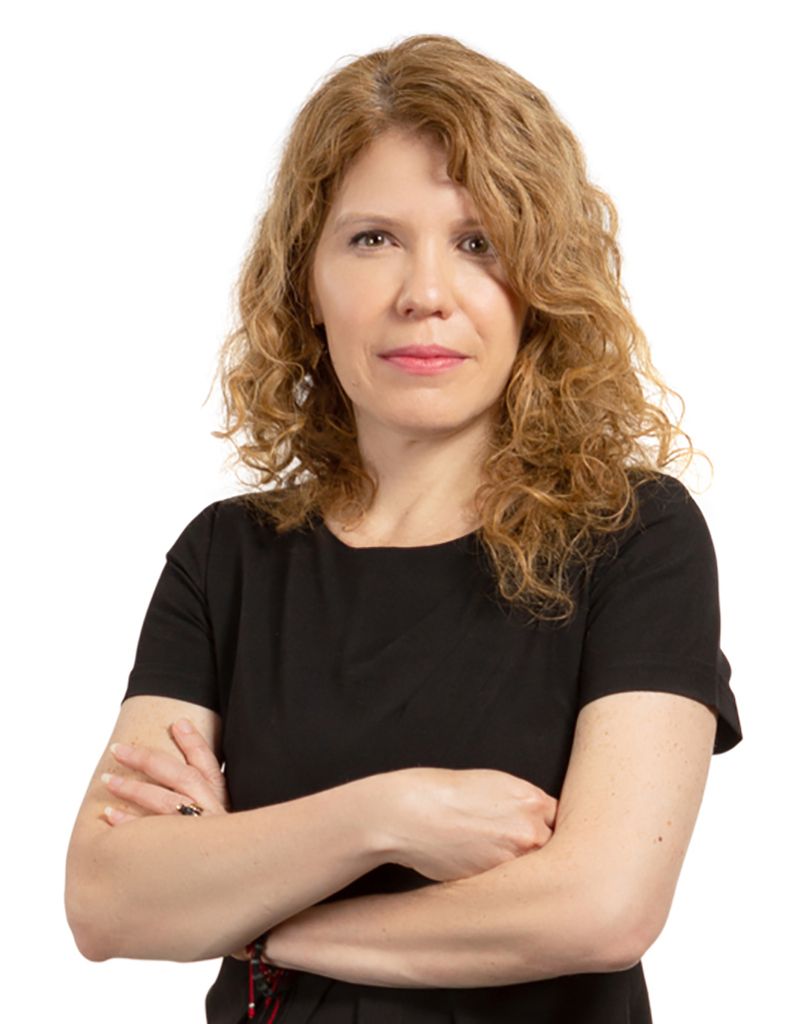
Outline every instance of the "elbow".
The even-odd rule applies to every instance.
[[[620,897],[598,914],[600,938],[598,943],[603,951],[603,969],[606,973],[627,971],[638,964],[646,952],[653,944],[663,929],[667,913],[663,914],[645,904],[645,900]]]
[[[100,962],[110,959],[114,954],[110,947],[106,936],[98,925],[97,916],[76,895],[68,885],[65,900],[66,917],[77,948],[83,957],[94,962]]]
[[[64,902],[66,918],[78,950],[84,958],[94,962],[102,962],[120,954],[114,950],[109,926],[112,916],[108,908],[109,901],[104,897],[98,879],[102,874],[94,864],[94,871],[81,870],[73,853],[69,855],[67,862]]]
[[[87,931],[85,932],[71,925],[74,939],[78,950],[85,959],[94,962],[102,962],[111,958],[110,954],[106,953],[102,946],[98,945],[92,934]]]
[[[616,931],[605,940],[605,957],[603,963],[603,971],[607,973],[627,971],[639,963],[648,947],[635,932]]]
[[[97,843],[74,849],[68,854],[64,894],[65,914],[77,949],[84,958],[93,962],[103,962],[114,958],[137,959],[162,959],[180,962],[192,962],[219,956],[215,946],[209,949],[198,944],[202,934],[186,927],[184,911],[179,917],[169,916],[168,911],[160,914],[161,905],[150,898],[138,879],[132,880],[115,855],[113,847]]]

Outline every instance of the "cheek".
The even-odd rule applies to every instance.
[[[481,281],[475,283],[468,294],[467,305],[471,320],[491,352],[505,356],[514,355],[518,348],[523,317],[518,299],[504,286],[494,280],[487,280],[483,277]]]
[[[359,325],[352,322],[352,318],[348,317],[345,325],[328,323],[327,334],[329,355],[336,375],[343,389],[350,399],[355,401],[367,394],[372,387],[373,370],[368,361],[376,357],[369,350],[367,331]]]
[[[478,311],[483,315],[505,320],[515,317],[518,299],[506,283],[485,268],[474,268],[472,272],[463,275],[461,279],[461,291],[465,301],[473,310]]]
[[[320,262],[316,269],[315,283],[327,318],[334,320],[336,324],[344,325],[350,320],[353,326],[373,315],[384,305],[387,296],[393,286],[392,282],[390,261],[373,258],[369,260],[350,257],[346,258],[330,258]]]
[[[373,286],[348,287],[342,282],[341,287],[329,295],[324,305],[324,320],[330,348],[338,351],[342,360],[362,358],[381,343],[377,331],[383,306],[377,291]]]
[[[386,344],[382,324],[384,301],[373,282],[364,283],[361,278],[353,280],[355,274],[337,276],[335,289],[325,292],[322,297],[325,326],[330,357],[338,377],[347,392],[354,388],[362,389],[373,376],[376,353]]]

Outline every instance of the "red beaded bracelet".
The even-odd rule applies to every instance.
[[[264,1019],[266,1024],[273,1024],[293,979],[294,973],[291,969],[277,967],[268,960],[265,950],[269,932],[268,930],[245,947],[249,958],[249,984],[248,1019],[254,1019],[256,1011],[256,996],[263,998],[265,1010],[270,1012]]]

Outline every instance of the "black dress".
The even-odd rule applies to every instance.
[[[316,519],[312,528],[279,535],[234,497],[211,503],[189,523],[168,553],[144,621],[125,697],[146,693],[187,700],[218,711],[223,721],[222,751],[233,810],[244,810],[297,798],[372,774],[413,766],[498,769],[518,775],[559,799],[579,708],[597,697],[625,690],[667,691],[694,698],[718,710],[715,754],[731,749],[742,737],[728,663],[720,648],[716,556],[702,513],[680,482],[664,476],[642,486],[639,517],[579,580],[577,613],[569,625],[531,624],[524,615],[500,601],[476,532],[449,542],[413,548],[347,546]],[[652,1019],[641,963],[626,971],[575,975],[491,988],[413,989],[352,984],[299,971],[277,1017],[281,1024],[450,1024],[486,1024],[499,1021],[551,1024],[645,1024]],[[247,964],[226,957],[206,1000],[208,1024],[232,1024],[246,1020]],[[433,882],[399,865],[381,865],[328,899],[416,888]]]

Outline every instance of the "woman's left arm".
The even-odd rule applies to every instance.
[[[621,971],[636,964],[663,929],[704,792],[716,729],[716,711],[696,700],[667,692],[627,691],[592,700],[580,712],[552,839],[543,847],[475,876],[401,893],[369,896],[310,907],[270,932],[265,953],[274,963],[361,984],[404,987],[473,987],[520,983],[575,973]]]

